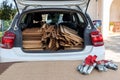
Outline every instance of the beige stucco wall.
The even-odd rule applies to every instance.
[[[91,16],[92,20],[98,20],[96,19],[102,20],[102,0],[98,0],[98,2],[95,1],[97,0],[91,0],[89,5],[87,13]]]
[[[102,13],[103,9],[102,11],[103,5],[102,6],[103,0],[98,0],[98,4],[96,1],[97,0],[91,0],[90,3],[88,10],[88,12],[92,19],[93,20],[99,19],[102,20],[103,12]],[[120,21],[120,0],[113,0],[110,10],[110,22],[113,21]],[[97,6],[98,6],[98,7],[97,8]]]
[[[98,0],[98,19],[102,20],[103,12],[103,0]]]
[[[89,14],[93,21],[94,20],[97,18],[97,10],[96,12],[97,8],[96,5],[97,7],[96,0],[91,0],[89,5],[87,13]]]
[[[112,3],[110,10],[110,21],[120,21],[120,0],[114,0]]]
[[[96,20],[97,19],[102,20],[102,25],[101,30],[103,34],[103,37],[106,38],[107,38],[109,31],[109,23],[112,22],[120,22],[120,0],[96,0],[91,0],[88,10],[88,12],[90,15],[92,19],[92,20]],[[99,2],[97,3],[96,1],[97,1]]]

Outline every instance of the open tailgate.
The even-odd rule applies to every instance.
[[[20,12],[27,6],[78,6],[84,11],[82,12],[86,12],[88,5],[90,0],[14,0],[15,3],[17,7],[19,12]]]

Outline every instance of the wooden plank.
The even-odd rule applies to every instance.
[[[29,36],[38,36],[38,37],[43,35],[40,33],[22,33],[23,37],[26,36],[24,37]]]
[[[63,27],[64,26],[60,26],[60,31],[61,33],[65,33]]]
[[[54,30],[54,26],[52,25],[50,25],[46,30],[46,32],[52,32]]]
[[[51,39],[50,46],[49,45],[49,50],[54,51],[56,51],[58,49],[56,45],[56,40],[55,39]]]
[[[28,48],[33,49],[40,48],[41,50],[42,46],[40,45],[35,45],[27,44],[23,44],[23,48],[30,49]]]
[[[50,39],[50,41],[48,47],[49,48],[51,48],[52,47],[53,39]]]
[[[40,33],[41,31],[41,29],[40,28],[36,28],[32,27],[34,28],[28,28],[22,31],[22,33],[34,33],[35,32]]]
[[[49,48],[51,48],[55,46],[56,44],[55,43],[55,39],[51,38],[50,37],[50,41],[48,47]]]
[[[26,49],[26,48],[23,50],[30,51],[34,51],[45,50],[40,48],[32,49],[33,48]]]
[[[61,26],[60,30],[62,30],[60,31],[66,35],[64,36],[69,36],[70,39],[73,39],[77,41],[78,42],[83,41],[82,38],[81,38],[78,36],[76,31],[64,26]]]
[[[63,29],[65,33],[77,35],[78,33],[78,32],[72,29],[65,26],[62,26]]]
[[[81,38],[77,36],[68,34],[64,34],[64,36],[69,38],[70,39],[75,41],[78,42],[78,43],[83,41],[82,38]]]
[[[41,44],[41,41],[39,40],[23,40],[23,44]]]
[[[76,49],[79,47],[75,47],[78,46],[82,48],[82,45],[83,39],[78,36],[76,31],[69,28],[65,26],[55,27],[55,25],[51,25],[45,24],[40,28],[34,28],[36,29],[32,28],[27,30],[27,28],[24,33],[23,31],[23,33],[22,36],[23,34],[23,48],[26,49],[39,49],[48,50],[55,51],[59,49],[60,49],[61,45],[62,46],[62,50],[64,46],[65,49]],[[31,31],[34,30],[38,32],[36,32],[32,31],[34,32]],[[37,30],[38,29],[40,30]]]
[[[56,42],[56,47],[59,48],[59,44],[57,39]]]
[[[26,40],[39,40],[40,42],[41,38],[41,35],[40,37],[38,36],[32,37],[34,36],[28,37],[29,36],[25,37],[27,36],[24,37],[23,35],[23,41]]]

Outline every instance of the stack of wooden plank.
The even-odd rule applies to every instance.
[[[27,28],[22,32],[23,38],[23,47],[24,49],[33,50],[49,50],[54,51],[64,49],[62,50],[75,49],[79,49],[83,48],[83,39],[76,34],[78,33],[74,30],[65,26],[59,25],[61,26],[58,26],[45,24],[40,28]]]

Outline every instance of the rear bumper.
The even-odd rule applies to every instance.
[[[23,52],[21,49],[22,48],[18,48],[6,49],[0,48],[0,60],[1,64],[3,62],[14,62],[18,61],[16,62],[21,61],[39,61],[46,60],[44,61],[59,60],[82,60],[88,55],[97,55],[98,57],[97,59],[99,60],[104,59],[105,54],[105,50],[104,46],[98,47],[88,46],[82,51],[75,52],[63,53],[52,53],[54,54],[50,53],[29,53],[31,54]]]

